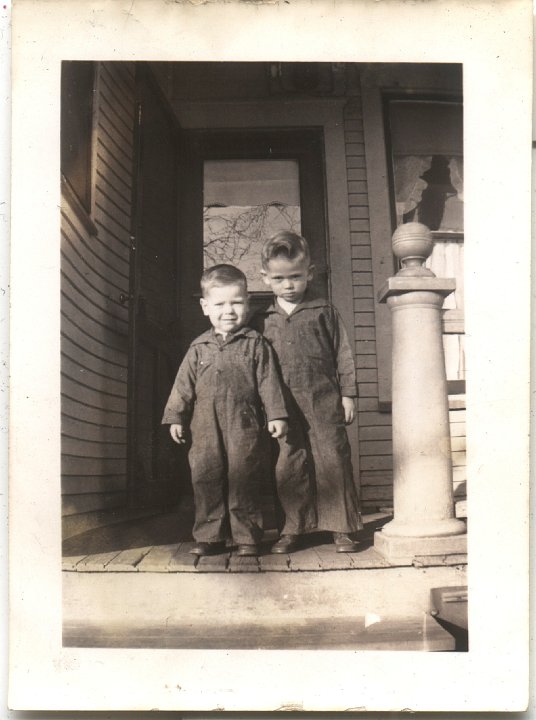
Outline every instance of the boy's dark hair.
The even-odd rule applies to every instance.
[[[215,287],[221,287],[229,285],[241,285],[246,293],[247,291],[247,279],[244,273],[233,265],[225,264],[219,264],[206,269],[202,274],[200,283],[202,295],[205,296],[210,288]]]
[[[301,236],[293,232],[285,230],[282,230],[277,232],[265,241],[261,254],[261,261],[263,269],[266,270],[269,261],[277,257],[282,256],[290,260],[302,257],[310,262],[310,253],[307,241]]]

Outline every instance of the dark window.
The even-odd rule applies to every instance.
[[[451,102],[402,100],[391,100],[388,105],[389,136],[391,148],[392,171],[394,183],[394,195],[397,224],[414,221],[422,222],[432,230],[442,233],[463,233],[463,113],[461,103]]]
[[[64,61],[62,65],[61,80],[61,173],[82,206],[89,214],[91,207],[91,146],[94,81],[95,72],[94,63],[82,61]]]

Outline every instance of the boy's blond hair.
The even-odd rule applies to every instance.
[[[280,230],[265,241],[262,249],[261,256],[262,269],[267,270],[269,261],[277,257],[282,256],[290,260],[302,257],[308,262],[310,261],[310,251],[307,241],[301,236],[293,232],[285,230]]]
[[[234,266],[229,264],[218,264],[207,269],[202,273],[200,284],[203,297],[205,297],[209,290],[213,287],[221,287],[231,285],[241,285],[247,294],[247,279],[245,275],[241,270]]]

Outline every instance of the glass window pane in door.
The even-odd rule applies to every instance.
[[[204,211],[203,252],[205,268],[221,263],[237,265],[246,275],[250,292],[266,291],[260,275],[261,266],[260,255],[262,243],[277,230],[288,230],[301,234],[299,168],[297,160],[211,160],[204,163]]]

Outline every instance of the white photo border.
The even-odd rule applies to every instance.
[[[450,0],[410,3],[401,1],[277,0],[271,3],[207,2],[203,4],[166,0],[17,0],[13,9],[13,66],[11,304],[10,525],[10,707],[27,710],[271,710],[292,707],[307,710],[522,711],[528,702],[528,550],[529,508],[528,481],[531,188],[532,4],[526,0],[460,2]],[[64,60],[300,60],[362,62],[463,62],[465,123],[467,404],[469,499],[469,572],[471,645],[469,653],[433,653],[318,651],[238,651],[81,649],[61,647],[59,284],[59,112],[60,62]]]

